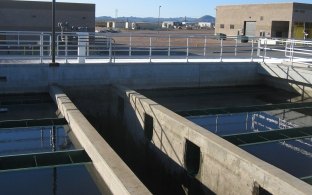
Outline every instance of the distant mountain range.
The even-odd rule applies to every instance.
[[[101,17],[96,17],[96,22],[110,21],[114,20],[120,21],[139,22],[158,22],[158,18],[150,17],[119,17],[116,19],[109,16],[99,16]],[[167,18],[160,18],[160,21],[172,21],[185,22],[183,21],[190,22],[209,22],[213,23],[215,22],[215,18],[214,17],[209,15],[205,15],[205,16],[198,18],[185,17]]]

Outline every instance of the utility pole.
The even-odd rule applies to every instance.
[[[52,50],[52,54],[51,52],[52,58],[52,63],[51,61],[50,66],[59,66],[59,64],[55,62],[55,4],[56,4],[55,0],[52,0],[52,45],[51,43]]]
[[[158,15],[158,30],[160,27],[160,10],[162,6],[159,6]]]

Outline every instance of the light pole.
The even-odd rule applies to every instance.
[[[58,66],[59,64],[55,62],[55,3],[56,5],[55,0],[52,0],[52,46],[51,44],[52,48],[52,54],[51,52],[52,58],[52,63],[51,61],[50,66]]]
[[[159,10],[158,15],[158,30],[160,27],[160,10],[162,6],[159,6],[159,8],[158,12]]]

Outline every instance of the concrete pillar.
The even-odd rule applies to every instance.
[[[77,33],[78,37],[78,63],[85,63],[85,61],[87,54],[87,47],[89,44],[89,33],[87,32],[79,32]]]

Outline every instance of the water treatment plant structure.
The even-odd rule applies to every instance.
[[[312,107],[311,40],[251,38],[243,42],[237,36],[224,38],[210,35],[204,35],[142,34],[117,33],[113,34],[77,32],[56,34],[56,59],[59,65],[51,65],[51,34],[44,32],[5,32],[0,33],[8,38],[0,42],[0,194],[7,194],[188,194],[312,194],[312,127]]]

